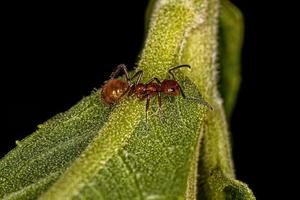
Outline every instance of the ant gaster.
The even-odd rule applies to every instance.
[[[111,75],[109,80],[105,84],[102,88],[101,93],[101,97],[104,102],[108,104],[112,104],[117,103],[123,98],[126,93],[130,96],[134,96],[141,100],[146,99],[146,121],[147,119],[147,112],[149,108],[150,98],[157,95],[158,99],[158,107],[160,112],[160,116],[162,117],[161,102],[161,93],[162,93],[168,96],[177,96],[182,95],[183,98],[186,98],[184,92],[179,84],[176,80],[174,75],[172,71],[183,67],[192,68],[188,65],[180,65],[172,68],[168,70],[169,74],[171,75],[172,79],[166,79],[161,82],[158,78],[154,77],[145,83],[140,83],[141,78],[144,72],[141,70],[137,72],[130,78],[126,67],[124,64],[119,64],[117,68]],[[193,98],[187,98],[188,99],[199,103],[206,106],[211,109],[213,108],[205,101],[201,99]],[[125,75],[126,81],[115,79],[117,75],[122,69]],[[134,83],[131,81],[136,77],[136,82]]]

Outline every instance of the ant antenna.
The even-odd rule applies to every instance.
[[[186,64],[182,65],[180,65],[172,68],[168,70],[169,73],[175,81],[175,78],[176,80],[175,76],[172,71],[180,68],[185,67],[191,68],[191,66]]]
[[[212,106],[206,101],[202,99],[190,97],[185,98],[188,100],[190,100],[203,105],[207,107],[211,110],[214,110]]]
[[[186,97],[180,85],[179,85],[181,93],[182,96],[188,100],[190,100],[203,105],[207,107],[211,110],[213,110],[213,107],[207,102],[203,99],[196,98],[190,97]],[[169,71],[168,71],[170,75],[171,75],[174,80],[176,80],[175,77],[175,76],[172,71],[177,69],[180,68],[184,67],[191,68],[191,66],[186,64],[182,64],[184,65],[180,65],[173,68],[169,69]]]

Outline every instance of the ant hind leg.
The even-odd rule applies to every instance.
[[[115,71],[110,75],[110,79],[112,79],[117,78],[115,77],[119,74],[120,70],[123,70],[126,78],[126,81],[130,83],[131,85],[131,80],[129,76],[127,68],[125,64],[121,64],[119,65],[118,65]]]
[[[132,81],[136,76],[137,78],[137,79],[135,83],[135,84],[139,84],[142,76],[143,76],[143,72],[144,71],[140,70],[134,74],[131,78]]]
[[[137,72],[131,77],[131,81],[135,78],[137,77],[137,79],[135,83],[128,82],[129,88],[128,96],[132,96],[134,92],[135,86],[140,83],[141,78],[143,75],[143,71],[141,70]]]

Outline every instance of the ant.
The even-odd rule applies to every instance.
[[[145,83],[140,83],[141,78],[143,75],[143,71],[141,70],[137,72],[130,78],[126,67],[124,64],[119,64],[117,68],[111,75],[109,80],[102,87],[101,93],[101,97],[104,102],[108,104],[112,104],[117,103],[121,100],[126,93],[130,96],[134,96],[141,100],[146,100],[146,122],[147,120],[147,114],[149,107],[150,98],[157,95],[158,99],[158,107],[161,118],[162,118],[161,99],[161,93],[162,93],[168,96],[177,96],[181,95],[182,97],[199,103],[206,106],[212,110],[212,106],[204,100],[195,98],[187,98],[178,82],[177,82],[173,73],[174,70],[184,67],[191,68],[191,66],[187,65],[180,65],[172,68],[167,71],[173,79],[166,79],[161,82],[158,78],[154,77]],[[125,75],[126,81],[120,80],[115,78],[122,69]],[[136,77],[136,82],[134,83],[131,81]]]

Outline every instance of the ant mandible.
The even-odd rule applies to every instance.
[[[101,93],[101,97],[104,102],[108,104],[112,104],[117,103],[123,98],[126,93],[128,93],[128,96],[134,96],[141,100],[146,100],[146,122],[147,120],[147,114],[149,107],[150,98],[157,95],[158,99],[158,106],[161,118],[162,117],[161,100],[161,93],[162,93],[168,96],[177,96],[182,95],[183,98],[186,98],[186,97],[180,85],[176,80],[174,75],[172,71],[183,67],[192,68],[188,65],[180,65],[172,68],[167,71],[171,75],[172,79],[166,79],[161,82],[158,78],[154,77],[152,78],[144,84],[140,82],[143,72],[142,70],[136,72],[130,79],[126,66],[123,64],[119,64],[117,68],[111,75],[109,80],[105,84],[102,88]],[[190,100],[195,101],[212,109],[212,106],[204,100],[195,98],[187,98]],[[117,75],[122,69],[125,75],[126,81],[115,79]],[[131,81],[136,77],[136,82],[134,83]]]

